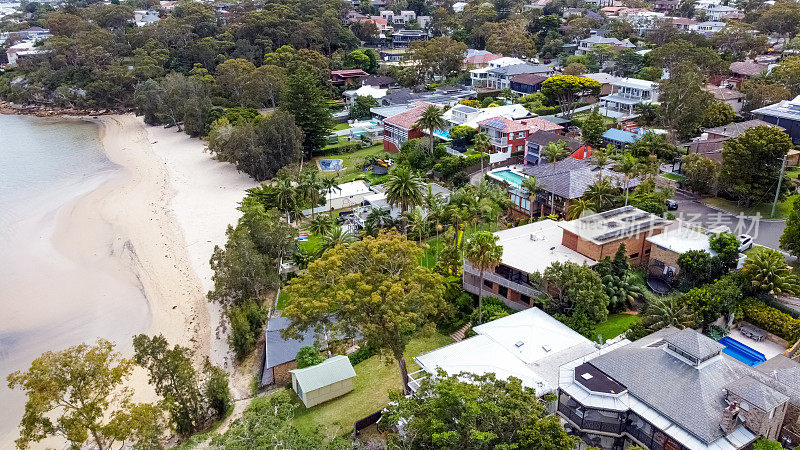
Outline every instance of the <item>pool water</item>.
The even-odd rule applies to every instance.
[[[335,171],[343,169],[343,163],[342,159],[322,159],[317,161],[318,166],[321,171]]]
[[[525,177],[512,171],[508,169],[504,169],[496,172],[493,172],[490,174],[517,186],[521,186],[522,182],[524,181]]]
[[[727,337],[720,338],[718,342],[726,346],[723,352],[749,366],[754,367],[766,361],[765,355],[731,337]]]

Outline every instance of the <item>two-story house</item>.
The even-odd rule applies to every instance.
[[[526,147],[526,141],[528,137],[532,133],[539,130],[554,131],[558,131],[563,130],[561,126],[538,117],[529,118],[516,120],[512,120],[505,117],[495,117],[479,121],[480,131],[485,133],[489,136],[491,145],[490,156],[490,163],[500,162],[510,158],[513,152],[524,152]]]
[[[508,57],[501,57],[499,58],[492,58],[491,60],[485,61],[483,67],[470,70],[471,85],[474,87],[486,87],[488,84],[489,75],[488,74],[489,70],[501,67],[515,65],[526,64],[525,61],[518,58]]]
[[[778,103],[757,109],[751,112],[759,117],[764,121],[783,128],[792,139],[795,144],[800,144],[800,95],[791,100],[784,100]]]
[[[520,64],[515,65],[509,65],[490,69],[486,72],[487,76],[485,87],[502,90],[510,88],[510,78],[522,74],[535,75],[549,77],[555,73],[553,66],[542,65]]]
[[[658,102],[658,91],[656,83],[645,80],[630,78],[622,78],[611,82],[611,93],[600,98],[601,112],[606,115],[610,112],[619,113],[615,115],[629,116],[634,114],[634,109],[637,104],[643,103],[648,104]]]
[[[708,36],[716,33],[722,30],[725,26],[725,22],[715,21],[708,21],[702,22],[690,26],[689,30]]]
[[[399,152],[403,144],[411,139],[420,138],[424,136],[424,132],[415,126],[416,123],[430,104],[425,102],[419,102],[413,107],[383,119],[384,129],[383,137],[384,143],[384,150],[388,152],[395,153]]]
[[[608,45],[614,48],[626,49],[633,49],[637,47],[627,39],[621,40],[611,37],[604,37],[597,35],[580,40],[578,43],[578,47],[576,51],[576,55],[584,55],[590,52],[595,45],[601,44]]]

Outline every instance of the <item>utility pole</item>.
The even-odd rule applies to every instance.
[[[773,218],[775,214],[776,207],[779,196],[785,169],[786,159],[786,155],[782,159],[782,163],[779,178],[777,187],[774,199],[771,213],[770,217]]]

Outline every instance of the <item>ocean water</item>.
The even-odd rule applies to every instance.
[[[8,389],[5,379],[13,371],[26,369],[33,359],[45,351],[55,351],[83,342],[92,343],[100,336],[118,343],[121,351],[130,352],[130,336],[146,331],[150,319],[146,299],[134,274],[120,256],[112,253],[97,255],[97,249],[114,248],[107,235],[83,237],[80,241],[92,243],[84,255],[81,248],[67,252],[55,243],[53,237],[57,230],[67,229],[59,234],[67,238],[81,235],[81,222],[70,212],[70,206],[111,179],[121,176],[122,169],[107,159],[102,151],[98,126],[89,122],[0,115],[0,312],[0,395],[0,448],[11,448],[26,398],[21,392]]]

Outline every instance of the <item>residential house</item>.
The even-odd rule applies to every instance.
[[[722,161],[722,151],[725,141],[736,138],[751,128],[758,126],[775,126],[772,124],[763,120],[754,119],[745,121],[733,123],[717,127],[705,129],[701,136],[684,145],[688,149],[686,153],[698,153],[715,161],[721,163]],[[783,131],[785,130],[780,127],[776,127]]]
[[[480,131],[486,133],[489,137],[491,146],[490,153],[490,163],[495,163],[507,160],[515,152],[524,153],[526,146],[526,141],[529,135],[534,132],[540,130],[553,131],[562,130],[562,127],[546,120],[536,117],[516,120],[512,120],[504,117],[493,117],[479,122]]]
[[[455,2],[452,6],[453,10],[455,13],[459,13],[463,11],[463,9],[467,6],[467,2]]]
[[[602,138],[603,145],[613,145],[620,149],[623,149],[636,141],[642,137],[645,133],[633,132],[614,128],[610,128],[603,133]]]
[[[590,78],[600,83],[601,87],[599,94],[599,96],[603,96],[611,94],[612,90],[612,83],[622,80],[622,78],[607,73],[600,72],[596,73],[583,74],[584,77]]]
[[[717,101],[728,104],[738,116],[741,112],[745,95],[738,91],[722,87],[711,85],[707,85],[704,90],[712,94]]]
[[[592,5],[599,9],[610,6],[617,6],[621,3],[617,0],[587,0],[585,3]]]
[[[135,10],[133,22],[139,27],[141,27],[160,21],[159,12],[154,10]]]
[[[518,58],[506,57],[500,57],[502,58],[497,58],[486,61],[484,67],[470,70],[471,85],[474,87],[482,87],[487,85],[488,81],[488,71],[492,69],[507,66],[525,64],[525,61]]]
[[[653,30],[664,18],[665,14],[662,12],[657,12],[641,9],[628,9],[619,17],[627,22],[628,22],[637,33],[641,35]]]
[[[740,11],[736,8],[730,6],[722,5],[716,5],[706,10],[705,11],[706,16],[709,21],[721,21],[724,19],[740,18]]]
[[[338,210],[348,210],[360,206],[365,198],[374,193],[363,180],[353,180],[355,181],[346,182],[338,185],[329,192],[325,192],[325,204],[313,208],[313,213],[323,213]],[[312,214],[312,207],[302,211],[303,215],[307,216]]]
[[[615,18],[619,17],[620,13],[628,9],[628,7],[620,5],[611,5],[613,6],[608,6],[600,8],[600,12],[604,14],[607,18]]]
[[[635,106],[641,103],[649,104],[658,102],[658,87],[656,83],[650,81],[631,78],[623,78],[611,82],[611,93],[600,98],[600,113],[610,117],[619,118],[636,117]]]
[[[542,272],[554,262],[570,262],[593,265],[606,256],[613,257],[621,244],[625,244],[630,261],[635,264],[646,262],[650,251],[650,245],[645,238],[661,232],[668,224],[667,220],[630,206],[587,216],[577,220],[557,222],[548,219],[494,233],[498,238],[497,243],[503,250],[501,262],[494,271],[485,271],[484,284],[480,285],[480,272],[467,261],[464,262],[463,289],[477,295],[480,287],[484,294],[504,301],[510,307],[518,310],[530,308],[532,300],[542,293],[531,285],[529,275]]]
[[[386,197],[385,189],[383,185],[376,185],[370,187],[372,194],[365,196],[362,201],[361,206],[354,212],[357,219],[358,226],[363,227],[370,212],[374,209],[378,209],[388,211],[390,216],[393,220],[397,220],[401,218],[402,212],[400,205],[393,205],[389,203]],[[442,204],[448,204],[452,193],[450,190],[436,183],[431,182],[426,184],[423,188],[423,193],[427,194],[429,192],[438,197]],[[424,215],[427,216],[427,210],[423,210]]]
[[[778,103],[757,109],[752,111],[752,113],[766,122],[783,128],[787,134],[789,134],[796,145],[800,143],[800,95],[791,100],[784,100]]]
[[[708,36],[716,33],[722,30],[725,26],[725,22],[715,21],[706,21],[689,26],[689,30]]]
[[[621,40],[612,37],[590,36],[590,37],[580,40],[578,44],[578,48],[575,55],[584,55],[592,51],[594,46],[600,44],[607,45],[613,48],[622,49],[633,49],[637,47],[627,39]]]
[[[392,43],[393,47],[398,48],[408,48],[413,41],[428,40],[428,35],[425,31],[421,30],[414,30],[402,29],[392,34]]]
[[[697,0],[694,5],[696,11],[703,10],[707,10],[713,8],[722,4],[724,0]]]
[[[19,60],[46,52],[46,50],[36,46],[36,43],[32,41],[25,41],[11,46],[6,49],[6,55],[9,67],[17,67]]]
[[[510,77],[521,74],[538,75],[548,77],[554,74],[554,67],[545,65],[517,64],[488,69],[486,83],[482,86],[487,88],[501,90],[510,88]]]
[[[776,373],[766,373],[742,363],[723,352],[726,346],[690,328],[679,330],[669,327],[633,342],[625,340],[611,347],[561,366],[557,413],[567,424],[568,430],[582,438],[585,444],[606,449],[623,448],[634,445],[652,449],[735,450],[748,448],[760,435],[772,439],[783,439],[789,435],[782,430],[796,427],[796,417],[787,417],[787,411],[797,398],[798,363],[787,359],[774,363]]]
[[[730,64],[729,69],[732,74],[730,78],[726,79],[724,84],[737,88],[741,86],[742,82],[756,76],[758,76],[766,72],[768,68],[768,65],[757,63],[751,60],[747,60],[745,61],[738,61]]]
[[[346,355],[338,355],[327,359],[319,364],[301,369],[295,369],[290,371],[292,379],[292,387],[306,408],[317,405],[341,396],[353,390],[356,374],[350,361]]]
[[[575,138],[564,136],[552,131],[539,130],[530,134],[527,140],[523,162],[524,165],[537,165],[544,162],[544,158],[540,155],[542,150],[547,144],[554,142],[562,141],[566,144],[572,158],[579,159],[587,158],[591,156],[591,147],[587,146],[581,141]]]
[[[485,51],[480,51],[466,57],[465,60],[465,64],[468,69],[479,69],[486,68],[490,62],[504,57],[498,54],[494,54],[484,50]]]
[[[357,85],[359,82],[370,75],[361,69],[346,69],[344,70],[339,70],[331,71],[331,82],[335,85],[341,85],[350,84]]]
[[[379,13],[380,17],[385,20],[389,23],[402,29],[408,22],[415,21],[417,17],[415,12],[410,10],[402,11],[401,10],[399,14],[395,14],[392,10],[381,10]]]
[[[369,85],[363,85],[357,89],[343,91],[342,95],[345,99],[348,106],[353,106],[357,97],[371,97],[379,101],[385,97],[388,93],[388,89],[376,87]]]
[[[290,320],[283,317],[270,317],[265,328],[265,353],[260,382],[261,386],[280,386],[289,383],[291,379],[290,371],[296,368],[296,356],[301,347],[308,346],[316,346],[323,350],[327,348],[326,340],[318,338],[314,330],[308,330],[302,334],[301,339],[284,339],[280,333],[290,325]]]
[[[423,130],[421,130],[415,126],[416,123],[430,104],[425,102],[417,102],[414,107],[392,116],[384,119],[384,131],[383,135],[385,151],[393,153],[399,152],[403,144],[411,139],[420,138],[424,136]]]
[[[459,104],[454,106],[443,114],[443,118],[448,124],[448,128],[455,126],[467,126],[473,128],[479,128],[479,123],[487,119],[497,117],[501,117],[512,120],[525,119],[535,116],[521,104],[513,104],[483,108],[474,108],[464,105]]]
[[[693,26],[696,26],[699,22],[696,20],[690,18],[680,17],[670,17],[669,19],[675,28],[683,32],[687,32],[691,30]]]
[[[371,86],[377,88],[384,89],[388,89],[394,86],[396,82],[392,77],[388,76],[383,76],[371,75],[362,80],[362,86]]]
[[[680,271],[677,260],[681,255],[689,251],[703,251],[713,256],[717,255],[710,247],[709,238],[707,234],[686,226],[682,226],[654,236],[646,238],[652,244],[648,270],[651,275],[670,279],[674,279]]]
[[[585,159],[569,157],[556,163],[543,162],[537,165],[522,166],[521,173],[528,177],[535,176],[537,180],[543,187],[532,206],[534,214],[544,215],[549,214],[565,215],[569,206],[573,200],[583,197],[586,190],[600,177],[608,179],[611,184],[622,189],[627,184],[629,190],[639,185],[641,181],[638,177],[628,180],[620,173],[612,170],[611,164],[600,169]],[[531,210],[520,203],[517,209],[520,214],[524,216],[530,215]],[[513,189],[521,187],[521,179],[519,184],[510,183],[509,188],[513,204]],[[530,195],[525,193],[526,197]]]
[[[392,63],[400,63],[404,58],[408,50],[404,48],[396,48],[398,49],[390,48],[381,48],[379,51],[379,55],[382,61]]]
[[[376,27],[378,32],[379,38],[384,39],[390,35],[394,32],[394,27],[385,18],[378,16],[372,16],[368,17],[359,15],[358,16],[354,16],[352,20],[362,23],[373,23]]]
[[[509,78],[509,88],[515,93],[522,95],[532,94],[541,90],[542,83],[549,77],[546,75],[542,75],[530,73],[524,73],[522,74],[514,75]]]
[[[520,380],[523,386],[535,390],[538,397],[558,391],[559,367],[565,361],[570,361],[593,353],[596,349],[595,344],[538,308],[534,307],[473,327],[476,335],[459,342],[437,349],[413,358],[421,366],[419,371],[410,374],[412,380],[409,384],[413,391],[417,389],[421,380],[429,376],[435,376],[440,368],[450,375],[457,375],[463,372],[478,375],[493,373],[499,379],[506,380],[512,376]]]
[[[676,10],[679,4],[679,0],[656,0],[654,3],[654,10],[658,12],[663,12],[667,13]]]

